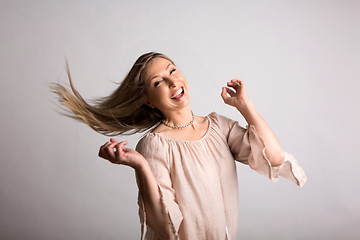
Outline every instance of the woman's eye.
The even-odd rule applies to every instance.
[[[161,80],[159,80],[154,83],[154,87],[157,87],[161,82]]]
[[[176,69],[172,69],[170,72],[170,74],[171,74],[176,71]]]

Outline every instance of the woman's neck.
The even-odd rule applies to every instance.
[[[188,108],[180,109],[182,110],[173,111],[166,113],[164,120],[166,123],[172,126],[183,126],[187,124],[193,120],[193,115],[191,110],[190,107],[186,107]]]

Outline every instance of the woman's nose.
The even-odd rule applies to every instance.
[[[170,88],[171,86],[172,88],[177,86],[176,85],[176,83],[177,85],[176,80],[170,78],[168,82],[170,83],[168,83]]]

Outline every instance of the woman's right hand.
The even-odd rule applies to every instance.
[[[108,160],[112,163],[116,164],[120,164],[127,165],[135,169],[136,169],[144,163],[145,159],[141,154],[136,151],[135,150],[124,147],[128,142],[127,141],[123,141],[119,142],[113,138],[110,139],[110,140],[100,147],[98,155],[100,157]]]

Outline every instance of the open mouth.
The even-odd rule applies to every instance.
[[[178,100],[182,98],[184,95],[184,88],[182,87],[180,88],[173,93],[170,98],[174,100]]]

